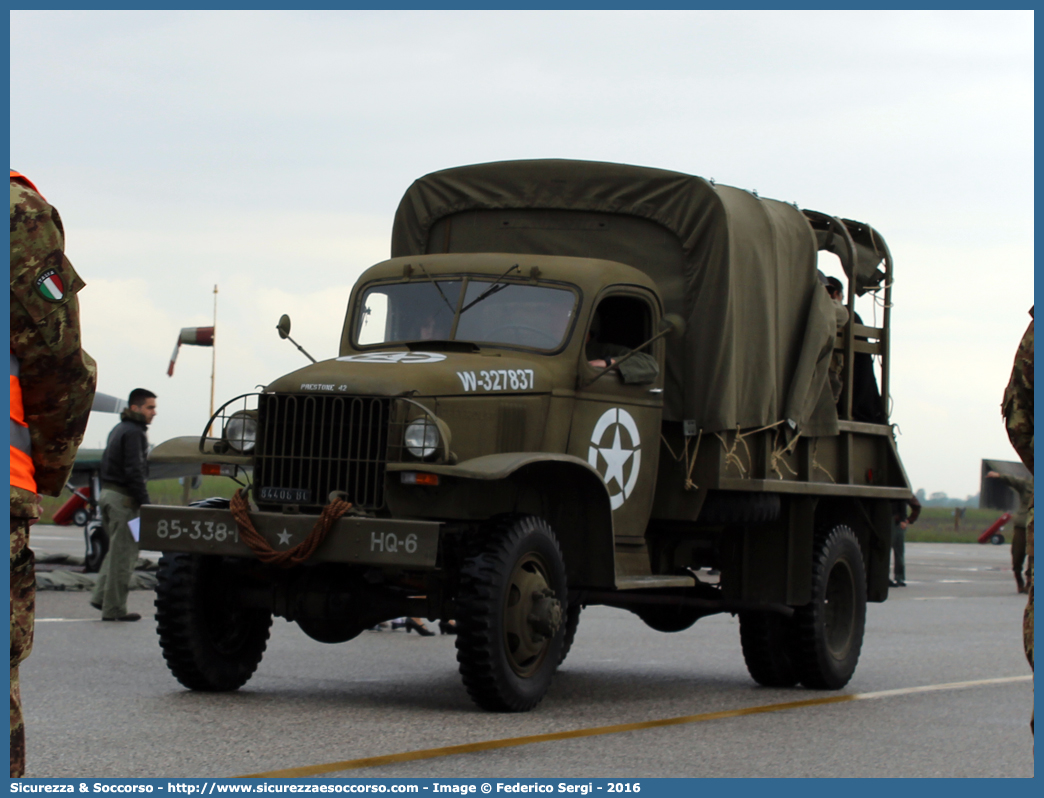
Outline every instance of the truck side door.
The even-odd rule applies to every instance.
[[[578,382],[569,442],[569,453],[588,461],[602,476],[608,488],[613,513],[616,542],[640,546],[643,542],[655,490],[663,400],[665,348],[662,339],[636,353],[625,363],[592,382],[601,369],[589,364],[592,357],[609,356],[615,360],[650,339],[658,328],[661,316],[659,301],[650,291],[633,286],[614,286],[602,292],[588,321],[587,342],[578,365]],[[647,556],[643,571],[648,574]]]

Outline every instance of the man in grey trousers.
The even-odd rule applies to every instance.
[[[128,523],[139,515],[141,504],[149,504],[147,455],[148,451],[147,428],[156,414],[156,395],[139,387],[130,393],[127,409],[121,413],[121,421],[110,433],[102,461],[99,503],[104,528],[109,538],[109,548],[91,597],[91,606],[102,611],[103,621],[138,621],[141,614],[128,612],[127,601],[129,582],[138,558],[138,544],[131,532]]]

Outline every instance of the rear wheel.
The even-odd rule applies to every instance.
[[[767,687],[792,687],[799,681],[798,665],[793,652],[795,634],[793,620],[777,613],[763,612],[744,612],[739,615],[741,643],[744,658],[751,677],[758,683]]]
[[[866,601],[866,580],[862,554],[855,534],[847,525],[838,525],[816,539],[812,573],[812,602],[797,609],[793,620],[795,632],[794,649],[800,681],[808,688],[837,690],[844,687],[852,677],[858,662],[865,629]]]
[[[239,606],[238,597],[240,580],[234,565],[219,557],[179,553],[162,555],[157,578],[156,619],[161,648],[171,672],[180,683],[189,689],[203,691],[229,691],[237,689],[248,681],[261,661],[266,646],[272,619],[270,611]]]
[[[527,711],[542,701],[561,658],[566,630],[564,604],[568,599],[565,567],[554,533],[544,520],[531,516],[509,516],[487,524],[480,543],[465,557],[461,569],[461,582],[457,600],[457,646],[460,672],[469,695],[482,708],[497,711]]]

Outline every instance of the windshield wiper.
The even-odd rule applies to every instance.
[[[456,315],[456,308],[448,299],[435,278],[427,273],[422,264],[418,264],[420,269],[425,276],[435,287],[450,311],[451,315]]]
[[[514,270],[519,269],[519,265],[515,264],[508,269],[485,291],[474,300],[461,309],[461,315],[469,309],[493,294],[508,287],[507,285],[501,285],[500,283],[508,274]]]

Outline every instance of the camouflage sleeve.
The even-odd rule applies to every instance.
[[[1009,474],[999,474],[996,479],[1014,489],[1022,497],[1032,492],[1033,484],[1033,479],[1025,478]]]
[[[76,294],[84,285],[64,254],[64,234],[59,214],[38,193],[19,183],[11,182],[11,254],[11,353],[19,359],[25,419],[30,429],[37,492],[47,495],[58,495],[67,480],[86,426],[96,384],[96,364],[81,348],[79,309]]]
[[[1033,321],[1031,321],[1023,337],[1016,354],[1010,379],[1003,398],[1002,411],[1009,439],[1027,468],[1033,473],[1034,422],[1033,414]]]

